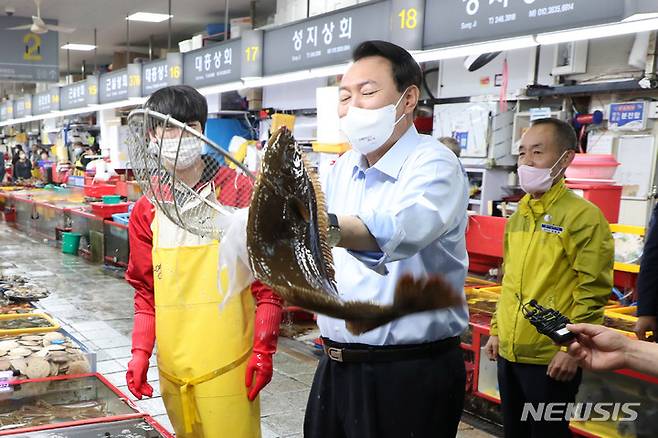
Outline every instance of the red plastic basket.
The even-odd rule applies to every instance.
[[[112,215],[119,213],[124,213],[128,212],[129,207],[131,203],[128,202],[116,204],[105,204],[100,202],[90,203],[92,209],[92,213],[97,216],[101,217],[105,219],[112,219]]]
[[[84,192],[85,196],[93,198],[101,198],[106,195],[112,195],[116,194],[116,186],[103,184],[104,185],[89,185],[85,184],[84,188]]]
[[[128,197],[128,186],[126,182],[124,181],[117,181],[116,184],[116,194],[117,194],[123,197]]]

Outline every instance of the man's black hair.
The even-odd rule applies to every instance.
[[[578,152],[578,140],[577,135],[573,127],[568,123],[556,118],[541,118],[543,119],[538,119],[532,122],[532,126],[549,125],[553,128],[554,138],[555,141],[561,149],[562,152],[570,150]]]
[[[419,65],[413,58],[410,53],[403,48],[389,42],[376,40],[362,42],[354,51],[352,57],[355,62],[367,57],[378,56],[385,58],[391,63],[393,77],[399,92],[404,92],[409,86],[414,85],[420,89],[422,78],[422,72]]]
[[[204,130],[208,115],[208,108],[206,99],[195,88],[185,85],[177,85],[163,88],[153,93],[147,101],[145,107],[151,110],[167,115],[183,123],[188,123],[197,121],[201,123],[201,129]]]

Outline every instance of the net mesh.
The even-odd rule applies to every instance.
[[[256,178],[247,168],[227,151],[190,126],[163,114],[146,109],[139,109],[131,112],[128,117],[128,124],[131,134],[128,143],[130,162],[135,178],[147,198],[176,225],[195,235],[220,239],[230,224],[229,220],[237,210],[248,207]]]

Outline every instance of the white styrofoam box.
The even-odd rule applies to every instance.
[[[307,0],[277,0],[275,18],[275,24],[280,25],[307,18],[308,8]],[[309,3],[313,4],[319,0],[314,0]]]
[[[464,58],[450,59],[441,61],[439,79],[439,93],[437,97],[445,98],[492,95],[496,96],[500,94],[500,84],[502,80],[503,62],[507,58],[509,71],[508,94],[516,94],[533,81],[536,49],[532,47],[504,52],[482,68],[474,72],[469,72],[464,66]],[[541,47],[538,80],[540,84],[552,84],[553,79],[550,75],[552,67],[555,47]]]
[[[301,141],[307,141],[314,140],[317,136],[317,118],[313,116],[298,115],[295,119],[295,122],[293,130],[293,134],[296,140]]]
[[[318,126],[317,131],[317,142],[322,143],[335,144],[344,142],[345,139],[341,133],[338,113],[339,97],[339,88],[335,86],[330,87],[321,87],[316,89],[316,102]]]
[[[179,42],[178,44],[180,53],[184,53],[188,52],[192,50],[192,41],[193,40],[189,39],[188,40],[184,40]]]
[[[251,17],[247,16],[245,17],[241,17],[230,19],[230,35],[231,39],[239,38],[244,30],[251,30],[253,25]]]
[[[197,34],[199,35],[194,35],[191,40],[191,44],[192,50],[202,49],[203,45],[203,35],[201,34]]]
[[[262,104],[264,108],[274,108],[280,110],[287,110],[308,109],[315,108],[316,102],[316,97],[315,90],[319,87],[323,87],[327,85],[327,78],[315,78],[311,79],[269,86],[263,88],[263,100]]]

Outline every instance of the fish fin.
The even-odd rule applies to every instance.
[[[329,224],[326,206],[325,196],[320,183],[317,173],[311,166],[305,154],[303,154],[303,163],[308,175],[315,195],[317,208],[317,218],[320,237],[321,250],[327,269],[327,273],[331,282],[335,281],[335,273],[333,263],[333,256],[328,241],[328,232]]]
[[[396,288],[393,306],[396,310],[405,314],[454,307],[464,304],[465,300],[463,294],[458,294],[442,275],[433,275],[428,278],[416,279],[409,274],[406,274],[399,279]]]
[[[463,294],[457,293],[451,285],[441,275],[433,275],[428,278],[416,279],[408,274],[400,278],[396,287],[393,305],[380,307],[379,314],[373,314],[366,308],[361,309],[360,317],[346,320],[346,328],[352,333],[356,335],[362,334],[403,316],[419,312],[442,309],[463,305],[465,301]]]
[[[311,214],[308,208],[297,198],[290,198],[288,201],[289,206],[307,223],[309,223],[311,219]]]

